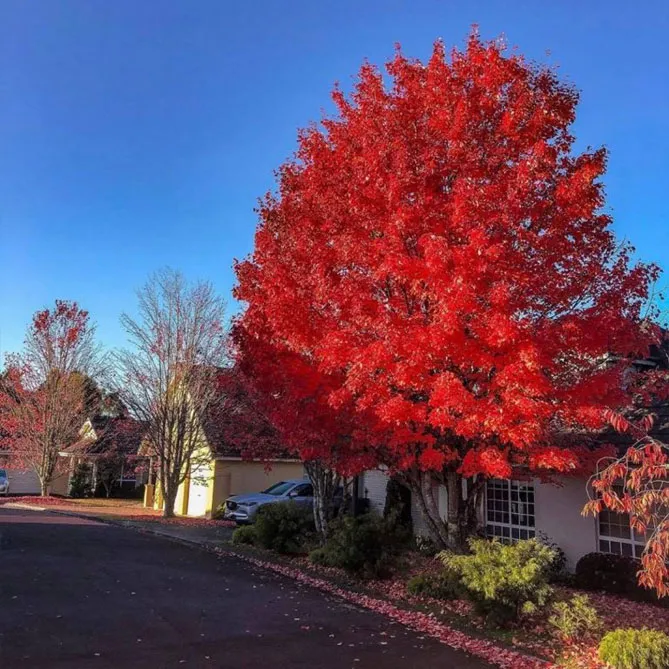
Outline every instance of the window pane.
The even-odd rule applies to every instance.
[[[529,529],[534,527],[534,489],[532,484],[494,480],[487,482],[486,491],[486,509],[487,533],[491,536],[499,537],[504,541],[511,541],[534,536],[535,532]]]

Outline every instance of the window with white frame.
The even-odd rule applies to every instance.
[[[122,461],[121,465],[121,469],[118,481],[119,484],[128,483],[133,483],[137,481],[137,476],[134,468],[130,466],[126,465],[126,463]]]
[[[535,521],[534,486],[529,482],[493,479],[488,481],[486,487],[486,532],[488,536],[497,537],[506,542],[511,542],[523,539],[528,539],[535,536]]]
[[[602,552],[637,558],[641,558],[645,545],[645,537],[631,529],[629,514],[621,513],[605,508],[600,512],[598,520],[599,540],[599,551]]]

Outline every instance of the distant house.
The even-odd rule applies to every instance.
[[[39,495],[41,490],[39,478],[35,472],[18,463],[12,452],[8,451],[0,451],[0,468],[5,469],[9,480],[9,495]]]
[[[231,495],[262,491],[280,481],[304,477],[304,469],[301,460],[282,454],[268,460],[253,460],[243,456],[241,449],[230,444],[226,436],[236,431],[247,433],[248,414],[241,414],[222,402],[216,404],[200,422],[200,436],[201,442],[192,457],[184,482],[180,485],[175,504],[176,515],[200,517],[209,516]],[[156,489],[153,499],[145,497],[145,504],[152,504],[155,509],[162,509],[163,502],[160,490]],[[145,457],[148,453],[146,449],[142,451]]]
[[[144,432],[144,427],[140,422],[125,415],[120,416],[96,416],[85,421],[79,433],[79,440],[61,450],[59,454],[61,461],[59,468],[61,473],[52,486],[52,494],[69,495],[72,476],[79,465],[85,465],[87,469],[93,491],[104,485],[131,491],[144,483],[144,478],[136,474],[135,461]]]
[[[597,518],[590,516],[584,517],[580,514],[588,499],[585,478],[559,477],[554,485],[537,479],[525,479],[519,476],[518,480],[488,480],[480,509],[480,521],[487,535],[507,542],[544,535],[561,547],[567,558],[569,567],[573,568],[580,557],[592,551],[639,557],[644,549],[644,539],[631,529],[628,515],[605,510]],[[365,472],[360,478],[359,495],[367,499],[371,508],[380,513],[384,510],[388,473],[383,469]],[[669,443],[669,404],[663,403],[648,409],[657,416],[651,435],[664,443]],[[667,367],[669,346],[666,350],[653,349],[649,358],[637,362],[637,368]],[[441,515],[445,519],[447,508],[447,492],[445,486],[434,483],[432,493]],[[599,438],[618,447],[622,454],[632,443],[631,437],[611,432]],[[412,518],[415,533],[425,535],[427,531],[416,501],[412,499]]]

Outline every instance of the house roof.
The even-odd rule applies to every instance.
[[[280,446],[277,433],[268,420],[263,417],[244,382],[231,369],[220,369],[217,380],[219,392],[214,402],[211,404],[201,422],[205,437],[214,457],[239,457],[257,460],[291,458],[288,450]]]
[[[93,429],[93,435],[89,432],[84,434],[78,441],[63,449],[63,453],[87,455],[100,455],[109,451],[115,450],[122,454],[129,455],[137,454],[144,432],[144,426],[141,422],[126,416],[119,417],[95,416],[88,421]]]
[[[652,426],[648,433],[649,436],[665,444],[669,444],[669,402],[659,402],[647,407],[636,409],[625,416],[634,423],[638,422],[645,416],[652,414],[655,418]],[[616,446],[621,455],[638,440],[636,435],[626,432],[617,432],[613,427],[609,427],[598,436],[598,441],[607,443]]]

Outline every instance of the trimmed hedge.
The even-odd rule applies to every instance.
[[[234,545],[252,545],[256,543],[257,539],[255,527],[251,526],[240,526],[234,530],[231,540]]]
[[[626,596],[631,599],[656,603],[666,607],[669,603],[666,599],[660,600],[654,591],[645,588],[639,585],[637,573],[641,568],[641,561],[628,557],[597,552],[584,555],[578,562],[576,566],[574,579],[576,587],[587,590],[600,591]]]

